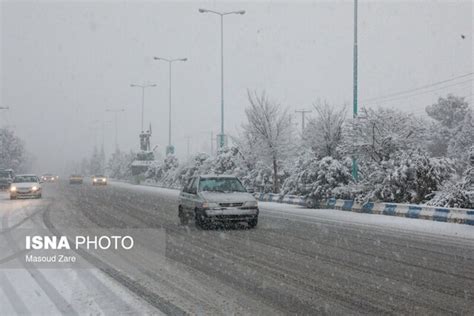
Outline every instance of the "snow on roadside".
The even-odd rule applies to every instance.
[[[457,237],[470,239],[474,239],[474,230],[473,226],[454,223],[441,222],[426,220],[384,215],[360,213],[330,209],[310,209],[296,205],[282,204],[274,202],[259,202],[261,211],[267,212],[275,215],[286,216],[290,215],[293,218],[307,222],[310,220],[318,221],[323,220],[350,225],[354,225],[376,227],[386,229],[394,229],[399,231],[434,234],[450,237]]]
[[[110,184],[115,187],[117,187],[129,189],[137,191],[141,191],[157,193],[158,192],[163,195],[164,195],[177,198],[179,195],[179,190],[160,187],[148,185],[139,185],[123,182],[109,180],[109,184]]]

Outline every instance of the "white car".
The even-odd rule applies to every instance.
[[[94,175],[93,178],[92,184],[95,185],[107,185],[107,178],[103,175]]]
[[[36,175],[32,174],[24,174],[22,175],[16,175],[14,178],[10,187],[10,199],[25,198],[42,198],[42,192],[41,181]]]
[[[206,228],[216,222],[247,222],[249,228],[253,228],[257,226],[259,213],[258,202],[252,194],[248,193],[238,178],[234,176],[224,175],[202,175],[191,178],[180,193],[179,202],[178,214],[181,224],[186,225],[189,219],[194,218],[197,225]]]

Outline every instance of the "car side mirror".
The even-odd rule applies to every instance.
[[[251,194],[255,193],[255,190],[253,188],[249,188],[248,187],[247,192]]]

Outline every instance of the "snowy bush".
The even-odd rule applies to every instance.
[[[471,167],[465,171],[462,180],[456,183],[446,182],[440,189],[428,203],[430,205],[445,207],[457,207],[474,209],[474,147],[472,147],[467,162]]]
[[[373,165],[373,171],[365,177],[360,186],[363,190],[356,198],[362,201],[376,201],[406,203],[420,203],[428,200],[440,188],[442,183],[452,177],[455,173],[452,160],[445,158],[437,158],[429,157],[426,153],[419,150],[401,152],[397,154],[391,159],[379,165]]]
[[[305,195],[319,200],[331,197],[337,192],[336,188],[348,185],[351,181],[352,177],[350,171],[350,161],[345,160],[341,161],[335,159],[331,157],[325,157],[319,160],[313,152],[307,152],[297,159],[295,171],[286,180],[283,186],[283,193],[288,194]]]

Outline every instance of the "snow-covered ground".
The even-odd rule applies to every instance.
[[[418,219],[381,215],[350,212],[331,209],[309,209],[298,205],[294,205],[271,202],[259,202],[261,214],[266,215],[290,218],[296,221],[329,221],[347,225],[356,225],[371,226],[375,228],[398,230],[401,234],[405,232],[427,234],[433,234],[441,236],[470,239],[474,239],[474,228],[469,225],[464,225],[453,223],[440,222]],[[155,192],[158,194],[173,198],[179,197],[179,190],[170,189],[143,185],[137,185],[120,182],[112,182],[111,185],[138,191]]]
[[[331,209],[310,209],[295,205],[282,204],[273,202],[259,202],[260,209],[264,212],[279,216],[291,216],[293,220],[307,221],[314,220],[321,220],[335,222],[350,225],[358,225],[369,226],[400,231],[400,233],[407,232],[413,233],[413,232],[434,234],[444,236],[474,239],[474,229],[472,226],[453,223],[439,222],[426,220],[392,216],[351,212]]]
[[[18,248],[8,242],[7,235],[15,230],[22,229],[36,230],[44,232],[41,223],[41,213],[47,203],[48,195],[44,193],[44,199],[9,200],[9,194],[0,191],[0,315],[57,315],[61,314],[76,315],[102,315],[113,314],[119,311],[123,314],[137,315],[150,314],[161,314],[119,285],[109,277],[97,269],[39,269],[22,267],[24,253],[19,253]],[[17,264],[10,261],[16,260]],[[15,265],[19,268],[11,268]]]

